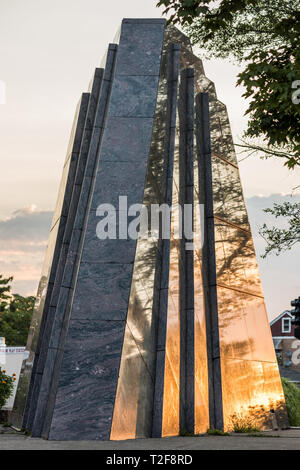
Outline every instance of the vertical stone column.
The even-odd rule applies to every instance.
[[[180,294],[181,298],[180,307],[180,427],[182,432],[194,433],[195,421],[194,411],[195,403],[195,344],[194,337],[195,333],[194,322],[194,259],[193,236],[194,202],[194,69],[189,69],[182,70],[179,97],[178,113],[179,117],[179,130],[180,134],[179,143],[180,198],[180,202],[183,214],[182,235],[180,246]]]
[[[209,386],[209,396],[210,426],[217,429],[223,429],[223,417],[222,394],[220,346],[219,336],[218,309],[216,271],[215,246],[213,196],[211,154],[210,131],[209,102],[208,93],[199,93],[196,98],[197,154],[199,162],[199,188],[202,193],[202,199],[204,203],[204,231],[203,260],[203,273],[205,297],[206,330],[207,334],[207,351]]]

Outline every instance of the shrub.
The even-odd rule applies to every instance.
[[[291,426],[300,426],[300,390],[291,382],[285,378],[281,378],[286,404],[289,421]]]
[[[15,377],[15,373],[12,377],[7,375],[5,370],[0,368],[0,411],[2,408],[8,399],[9,399],[13,392],[14,383]]]

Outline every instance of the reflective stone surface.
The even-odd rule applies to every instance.
[[[286,424],[286,414],[282,389],[263,296],[252,237],[240,179],[226,106],[218,100],[214,85],[204,74],[202,62],[193,55],[185,37],[179,31],[174,29],[173,36],[181,44],[183,60],[187,66],[193,65],[195,69],[195,78],[196,92],[208,92],[210,100],[210,120],[212,163],[212,185],[215,222],[215,243],[216,265],[221,364],[221,375],[223,403],[223,414],[225,430],[232,426],[232,415],[239,414],[246,416],[250,414],[263,426],[270,424],[270,409],[274,409],[277,414],[277,419]],[[202,348],[201,354],[195,355],[195,380],[197,384],[195,391],[195,429],[202,433],[208,426],[208,389],[205,318],[203,300],[203,291],[201,275],[197,277],[197,273],[201,272],[201,251],[197,250],[195,256],[195,350]],[[261,405],[265,406],[263,412],[257,410]],[[195,164],[195,181],[197,181],[197,168]],[[196,186],[196,198],[201,192]],[[205,405],[199,408],[200,403]]]
[[[194,208],[194,236],[195,250],[193,251],[194,263],[194,291],[193,295],[194,335],[194,433],[200,433],[205,432],[209,427],[209,410],[208,387],[207,341],[203,282],[202,267],[202,256],[201,241],[203,236],[201,222],[201,213]],[[205,77],[202,61],[193,54],[189,39],[176,29],[170,26],[170,34],[174,40],[180,43],[181,47],[180,63],[181,71],[189,67],[194,67],[194,80],[195,84],[194,91],[195,95],[201,91],[198,86],[202,87],[204,82],[210,84],[212,83]],[[194,173],[193,177],[194,185],[194,205],[203,203],[200,196],[199,185],[199,168],[197,160],[196,152],[194,149]],[[189,304],[190,298],[185,301]]]
[[[224,428],[232,429],[237,420],[247,419],[259,426],[270,427],[270,410],[274,409],[279,421],[285,413],[284,400],[278,368],[262,291],[254,247],[243,196],[238,170],[229,163],[215,155],[213,161],[213,188],[215,219],[215,233],[216,263],[219,324]]]
[[[180,371],[180,296],[179,249],[179,241],[174,239],[174,232],[179,223],[176,210],[173,210],[171,220],[170,262],[169,282],[168,293],[167,328],[165,368],[163,413],[162,435],[167,436],[179,434],[180,417],[179,412]],[[173,208],[178,204],[179,195],[178,193],[179,181],[179,153],[176,148],[175,152],[173,182]]]
[[[209,427],[208,368],[207,359],[207,334],[206,329],[205,306],[203,282],[202,263],[202,252],[201,217],[201,212],[194,210],[194,229],[195,233],[194,238],[195,247],[194,254],[194,299],[195,345],[195,430],[195,434],[206,432]],[[199,171],[195,154],[194,175],[194,199],[195,203],[201,203],[199,196]]]

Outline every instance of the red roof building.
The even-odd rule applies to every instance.
[[[273,320],[270,324],[274,345],[280,369],[281,376],[286,377],[300,387],[300,340],[297,340],[294,336],[294,325],[292,325],[292,319],[293,317],[290,311],[286,310]]]

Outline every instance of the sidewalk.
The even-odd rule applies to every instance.
[[[173,437],[161,439],[141,439],[121,441],[50,441],[28,437],[21,433],[16,432],[10,428],[5,428],[0,425],[0,450],[138,450],[227,450],[300,450],[300,429],[292,429],[281,431],[269,431],[260,434],[264,437],[258,437],[254,435],[233,434],[229,436],[215,436],[203,435],[195,437]]]

